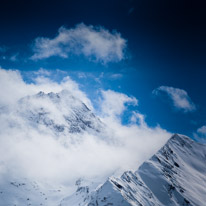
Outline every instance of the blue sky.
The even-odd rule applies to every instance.
[[[204,125],[206,125],[206,113],[205,82],[206,72],[205,65],[206,46],[205,7],[202,2],[182,1],[141,1],[135,0],[107,1],[43,1],[15,1],[9,0],[2,3],[0,10],[0,24],[1,28],[0,39],[0,66],[4,69],[16,69],[21,71],[25,81],[31,82],[35,71],[44,71],[49,70],[52,74],[52,78],[59,82],[66,74],[80,84],[81,89],[85,91],[91,99],[98,100],[98,90],[113,90],[138,98],[138,107],[130,106],[128,112],[123,115],[122,121],[127,123],[128,117],[134,109],[145,115],[148,125],[153,126],[159,125],[163,128],[173,133],[182,133],[194,137],[206,138],[206,132]],[[61,33],[74,40],[65,40],[64,45],[56,39]],[[88,35],[94,35],[89,39],[90,43],[85,46],[85,41],[88,41]],[[44,50],[42,46],[48,46],[48,49]]]

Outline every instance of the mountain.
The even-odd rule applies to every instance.
[[[186,136],[175,134],[169,140],[162,148],[147,161],[142,164],[136,172],[129,171],[125,172],[120,178],[111,177],[102,185],[95,190],[90,192],[88,187],[80,187],[75,194],[62,200],[61,206],[127,206],[201,206],[205,205],[206,199],[206,145],[199,144]]]
[[[135,172],[131,171],[124,172],[121,177],[110,177],[105,181],[96,177],[90,180],[84,179],[85,170],[81,171],[74,170],[77,175],[71,172],[76,162],[77,155],[80,150],[76,150],[78,143],[85,138],[95,137],[99,143],[99,139],[103,140],[105,144],[112,144],[112,135],[103,122],[79,99],[75,97],[69,92],[65,90],[58,93],[46,93],[42,92],[22,98],[12,107],[1,107],[0,111],[2,128],[9,128],[9,131],[2,131],[2,137],[7,140],[3,145],[1,154],[6,156],[0,162],[0,206],[41,206],[136,206],[205,206],[206,198],[206,145],[200,144],[183,135],[175,134],[169,140],[163,147],[148,160],[143,163]],[[55,182],[52,175],[52,181],[48,182],[45,179],[48,175],[50,169],[44,168],[48,161],[52,165],[56,165],[48,168],[56,169],[60,172],[54,174],[61,174],[65,171],[59,165],[69,165],[69,170],[67,167],[68,176],[73,175],[71,182]],[[84,164],[93,154],[93,149],[89,157],[87,154],[84,160],[79,163]],[[42,166],[41,172],[46,172],[43,176],[38,173],[38,166]],[[33,176],[27,176],[27,173],[22,174],[22,171],[29,171]],[[9,145],[18,146],[16,151],[14,151],[14,158],[12,151],[16,148]],[[32,159],[34,151],[38,158]],[[66,153],[72,149],[75,149],[73,153]],[[68,162],[71,155],[74,161]],[[26,161],[26,163],[19,166],[22,161]],[[38,161],[27,162],[29,159]],[[56,159],[61,162],[61,164],[57,164]],[[82,178],[77,180],[75,186],[75,181],[78,177]],[[57,145],[58,152],[54,149]],[[100,164],[104,166],[103,160]],[[37,170],[32,173],[33,168]],[[73,148],[67,145],[74,145]],[[10,159],[14,160],[9,163]],[[108,131],[109,135],[105,135]],[[31,166],[35,163],[35,167]],[[37,177],[37,179],[30,177]]]
[[[77,190],[73,195],[67,196],[69,190],[65,187],[52,185],[48,185],[38,182],[25,179],[11,179],[5,178],[0,185],[0,206],[22,206],[26,205],[65,206],[166,206],[201,206],[205,205],[206,197],[206,145],[200,144],[185,136],[181,135],[175,134],[169,140],[161,149],[148,160],[143,163],[135,172],[130,171],[124,172],[121,177],[111,177],[105,182],[97,187],[93,184],[79,180],[76,182]]]
[[[0,181],[0,206],[58,206],[62,198],[68,193],[68,189],[62,186],[50,185],[48,185],[44,183],[26,179],[9,177],[7,178],[3,177],[5,179]]]
[[[25,96],[19,100],[14,105],[0,108],[1,123],[9,125],[1,128],[10,128],[9,131],[3,131],[2,139],[7,138],[9,142],[13,142],[16,144],[23,142],[29,142],[29,140],[38,138],[42,144],[41,139],[46,133],[45,137],[54,141],[59,149],[62,149],[63,155],[66,148],[68,150],[72,148],[67,145],[78,143],[85,132],[96,137],[100,138],[103,136],[105,125],[81,100],[75,97],[68,90],[64,90],[56,94],[52,92],[48,93],[40,92],[34,95]],[[35,149],[34,155],[38,155],[39,151],[39,144],[34,144],[34,148],[26,144],[25,148],[20,146],[19,150],[15,156],[14,162],[10,163],[0,160],[0,206],[13,206],[36,205],[57,206],[62,199],[73,191],[73,185],[68,185],[69,183],[62,184],[54,182],[42,181],[34,179],[29,179],[21,174],[18,163],[18,152],[25,156],[29,154],[31,148]],[[36,164],[33,161],[24,167],[31,167],[30,169],[26,168],[26,171],[33,169],[32,164]],[[9,152],[4,154],[9,162],[12,152]],[[8,137],[3,135],[8,132]],[[45,147],[51,147],[51,145],[45,145]],[[44,165],[42,165],[42,169],[44,172]],[[47,151],[45,151],[45,155],[47,155]],[[46,143],[51,142],[46,140]],[[12,150],[15,150],[12,148],[8,148]],[[61,158],[59,161],[63,161]],[[59,151],[58,155],[61,154]]]
[[[98,132],[103,128],[103,124],[82,101],[76,98],[67,90],[63,90],[62,92],[56,93],[51,92],[47,94],[42,91],[35,95],[25,97],[19,100],[17,107],[18,113],[27,120],[34,126],[43,125],[57,133],[79,133],[86,130]]]
[[[52,92],[48,93],[40,92],[34,95],[25,96],[16,102],[16,104],[9,106],[0,107],[0,112],[1,118],[3,122],[9,123],[8,128],[15,128],[23,130],[28,129],[37,131],[41,133],[44,132],[49,134],[55,137],[63,137],[72,138],[73,134],[80,134],[86,132],[101,137],[100,133],[103,134],[105,126],[103,122],[86,106],[86,104],[79,99],[75,97],[67,90],[64,90],[56,94]],[[26,128],[22,127],[26,124]]]

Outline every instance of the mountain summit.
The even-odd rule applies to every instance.
[[[32,125],[37,127],[40,125],[45,126],[53,130],[53,132],[60,133],[79,133],[87,130],[99,132],[103,126],[103,124],[82,101],[75,97],[67,90],[63,90],[62,92],[56,93],[51,92],[47,93],[42,92],[42,91],[35,95],[29,96],[23,98],[18,101],[17,109],[19,114],[25,119],[29,121]]]
[[[201,206],[205,205],[206,197],[206,146],[198,143],[183,135],[175,134],[169,140],[162,148],[147,161],[142,164],[137,171],[133,172],[129,171],[125,172],[120,178],[111,177],[101,186],[89,194],[89,189],[80,189],[72,196],[62,201],[61,206],[103,206],[107,205],[120,206],[178,206]]]

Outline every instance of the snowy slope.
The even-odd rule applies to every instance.
[[[71,95],[71,93],[66,90],[63,91],[59,93],[48,93],[40,92],[35,95],[27,96],[21,99],[15,104],[13,108],[5,107],[0,108],[1,119],[7,121],[2,121],[10,124],[11,130],[11,134],[13,136],[12,129],[21,136],[23,132],[23,138],[31,138],[30,133],[35,132],[35,136],[45,132],[50,137],[56,140],[63,140],[72,139],[73,142],[78,141],[77,137],[81,138],[83,133],[86,132],[90,134],[96,134],[94,135],[100,138],[105,126],[98,117],[96,117],[88,107],[80,100]],[[73,192],[74,185],[61,184],[53,182],[40,182],[35,179],[28,179],[23,177],[19,171],[14,171],[19,166],[10,168],[4,167],[8,163],[0,161],[0,172],[7,170],[6,175],[0,175],[0,206],[15,206],[34,205],[57,206],[64,197]],[[29,148],[25,154],[20,147],[20,152],[25,156],[29,154]],[[65,141],[61,141],[65,146]],[[32,162],[27,165],[28,166],[32,165]],[[18,141],[22,141],[20,137]],[[9,154],[5,154],[9,158]],[[13,141],[12,136],[10,141]]]
[[[59,93],[55,93],[51,92],[47,94],[43,92],[39,92],[37,95],[29,96],[22,98],[18,103],[17,107],[17,111],[25,120],[30,122],[34,127],[41,125],[45,126],[51,129],[57,133],[79,133],[86,130],[89,130],[89,132],[99,132],[103,128],[103,124],[91,111],[82,101],[76,98],[67,90],[64,90]]]
[[[7,174],[0,181],[0,206],[22,206],[26,205],[65,206],[107,206],[111,205],[116,206],[163,206],[188,205],[201,206],[205,205],[206,199],[206,146],[198,143],[185,136],[176,134],[155,154],[147,161],[142,164],[136,172],[129,171],[124,173],[121,177],[111,177],[101,185],[99,185],[102,180],[96,180],[96,182],[86,181],[83,183],[78,183],[76,192],[72,195],[69,195],[74,192],[74,185],[63,185],[53,182],[49,184],[45,182],[40,182],[33,179],[28,179],[10,175],[15,173]],[[38,131],[37,135],[45,132],[50,136],[58,140],[62,138],[64,144],[70,139],[78,142],[78,138],[83,137],[83,133],[93,134],[99,138],[105,138],[106,125],[97,117],[91,111],[82,101],[72,96],[69,92],[65,90],[59,93],[47,93],[40,92],[35,95],[25,97],[19,100],[17,104],[12,108],[0,108],[1,119],[9,118],[9,121],[4,121],[10,124],[11,129],[15,127],[21,129],[13,131],[24,131],[27,135],[27,130]],[[4,162],[0,162],[0,166],[5,164]],[[30,137],[28,132],[28,139]]]
[[[103,206],[107,205],[120,206],[163,206],[167,205],[176,206],[180,205],[184,206],[188,205],[201,206],[205,205],[206,199],[206,146],[198,143],[185,136],[176,134],[154,155],[153,155],[151,159],[143,163],[136,172],[127,171],[120,178],[110,177],[104,184],[94,191],[90,193],[90,197],[87,193],[83,193],[83,199],[79,198],[79,191],[72,196],[62,201],[62,206]]]
[[[60,200],[69,192],[67,188],[62,186],[49,185],[37,182],[38,181],[31,181],[27,179],[5,178],[5,180],[1,181],[0,188],[0,206],[30,206],[28,205],[37,206],[55,206],[59,205]]]
[[[52,92],[48,93],[40,92],[36,95],[32,95],[21,98],[15,105],[6,107],[1,107],[0,112],[1,118],[3,123],[8,124],[7,127],[19,129],[19,131],[23,131],[28,130],[28,134],[32,130],[36,132],[45,133],[56,138],[56,139],[61,136],[61,138],[73,139],[73,134],[77,134],[79,138],[81,138],[81,134],[86,132],[92,135],[95,135],[101,138],[101,134],[103,134],[105,130],[105,126],[103,122],[80,100],[72,95],[69,91],[64,90],[56,94]]]
[[[195,142],[189,138],[185,136],[179,135],[174,135],[164,147],[155,155],[148,161],[141,166],[137,172],[148,187],[163,205],[204,205],[206,200],[206,146]]]

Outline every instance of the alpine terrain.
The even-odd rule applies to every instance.
[[[183,135],[175,134],[170,139],[162,148],[147,161],[142,164],[136,172],[127,171],[119,178],[111,177],[94,191],[90,191],[88,187],[79,187],[74,195],[66,198],[61,202],[61,206],[107,206],[111,205],[116,206],[166,206],[164,205],[173,206],[201,206],[205,205],[206,199],[206,145],[202,145]]]
[[[143,163],[136,171],[127,171],[123,173],[121,177],[107,176],[106,180],[101,180],[91,181],[83,178],[77,179],[76,183],[67,182],[64,186],[51,182],[30,179],[27,177],[17,176],[18,172],[12,171],[8,167],[0,180],[0,206],[78,206],[202,206],[206,205],[206,145],[201,144],[194,141],[190,138],[183,135],[174,134],[163,147],[148,160]],[[48,93],[40,92],[35,95],[28,96],[21,98],[13,108],[2,107],[0,110],[1,118],[6,120],[9,115],[9,119],[10,128],[17,128],[22,131],[22,127],[26,135],[28,132],[28,139],[33,140],[33,136],[29,136],[29,130],[38,131],[38,134],[45,134],[57,141],[67,149],[70,150],[70,144],[75,144],[82,141],[84,133],[90,134],[102,139],[110,144],[113,139],[106,139],[106,125],[88,108],[86,104],[73,96],[65,90],[59,93]],[[76,192],[73,192],[67,185],[73,184],[76,188]],[[4,162],[0,162],[0,167],[7,164]],[[27,126],[23,127],[25,121]],[[29,151],[24,155],[29,155]],[[20,138],[19,141],[25,141]],[[34,148],[38,151],[38,147]]]

